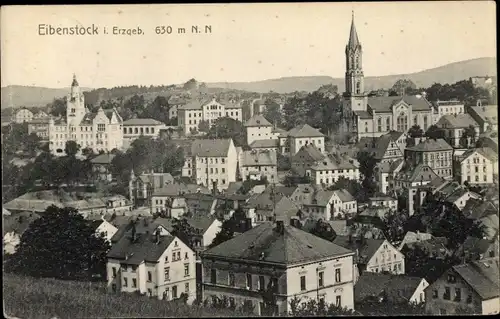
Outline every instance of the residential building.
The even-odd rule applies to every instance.
[[[20,242],[21,238],[23,234],[28,228],[32,222],[40,218],[40,215],[32,212],[22,212],[12,215],[7,215],[3,214],[3,250],[4,254],[13,254],[15,253]]]
[[[43,141],[48,141],[49,139],[49,129],[50,117],[46,116],[48,117],[33,118],[29,123],[28,121],[28,134],[35,134]]]
[[[442,315],[455,314],[460,308],[466,309],[475,314],[481,314],[485,315],[498,314],[500,306],[499,293],[500,289],[499,282],[499,258],[495,257],[454,266],[447,271],[437,280],[426,289],[426,309],[429,313]]]
[[[279,148],[279,140],[277,139],[270,139],[266,140],[255,140],[248,146],[253,150],[259,151],[266,150],[272,151],[277,153]]]
[[[454,205],[461,210],[465,207],[467,202],[472,198],[475,199],[479,199],[480,195],[473,192],[469,190],[465,187],[457,183],[453,183],[447,187],[436,192],[441,195],[444,201]]]
[[[350,192],[344,189],[343,189],[333,191],[333,196],[332,211],[331,218],[345,218],[349,216],[352,216],[357,213],[358,208],[356,199],[355,199]]]
[[[442,117],[435,125],[443,131],[445,140],[451,145],[456,148],[463,147],[473,144],[479,135],[480,131],[479,125],[469,114],[465,113],[466,114],[450,115],[446,115]],[[467,128],[473,127],[475,132],[475,139],[468,139],[466,146],[461,143],[462,136]]]
[[[288,222],[292,217],[296,217],[300,210],[298,206],[287,197],[272,189],[269,191],[265,191],[260,194],[255,194],[250,197],[245,205],[244,209],[246,214],[246,217],[250,219],[253,226],[269,221],[274,221],[277,217]]]
[[[96,180],[103,181],[108,181],[108,182],[112,181],[112,175],[110,170],[112,161],[115,156],[114,154],[105,153],[97,156],[91,159],[90,162],[92,165],[92,170],[95,176]]]
[[[369,198],[369,206],[375,206],[386,207],[392,210],[397,210],[398,205],[398,201],[396,198],[389,196],[382,196],[383,194],[382,195]]]
[[[152,170],[149,172],[145,172],[136,177],[133,169],[132,168],[129,181],[129,198],[132,202],[135,207],[142,206],[148,206],[152,207],[150,202],[153,193],[157,190],[169,184],[171,184],[175,181],[170,173],[156,172],[156,173]]]
[[[91,148],[96,154],[100,151],[110,152],[114,149],[121,149],[123,145],[123,121],[116,108],[104,110],[100,107],[97,112],[89,112],[85,105],[85,101],[83,93],[80,88],[75,75],[67,99],[67,112],[66,119],[61,119],[55,120],[51,118],[49,121],[49,148],[52,153],[56,155],[64,155],[65,145],[67,141],[75,141],[82,149],[87,148]]]
[[[192,142],[191,147],[185,157],[185,163],[182,172],[183,176],[190,177],[199,185],[202,185],[210,189],[216,189],[220,191],[227,189],[229,183],[236,181],[237,171],[238,155],[232,139],[199,139]]]
[[[286,133],[287,140],[286,145],[289,145],[290,151],[290,156],[295,155],[303,146],[307,146],[309,144],[313,144],[321,153],[326,154],[326,151],[324,141],[324,135],[316,129],[312,127],[307,124],[303,124],[303,125],[295,127]]]
[[[276,139],[274,134],[272,134],[273,126],[271,123],[260,114],[256,114],[251,118],[244,124],[246,130],[247,138],[247,144],[250,145],[257,140],[263,140]]]
[[[242,120],[242,114],[241,105],[238,103],[233,103],[230,101],[225,104],[220,103],[214,98],[210,99],[195,99],[184,105],[178,107],[178,126],[181,128],[185,135],[190,135],[194,132],[199,131],[199,126],[201,122],[207,122],[209,128],[213,123],[217,118],[228,117],[241,122]]]
[[[243,151],[240,156],[240,160],[239,164],[240,170],[240,175],[243,180],[259,180],[266,178],[269,183],[275,183],[278,181],[277,172],[277,153],[266,150],[259,151],[253,150],[250,151]]]
[[[160,299],[169,300],[180,298],[181,294],[187,294],[188,303],[192,303],[196,296],[196,281],[195,270],[196,260],[194,252],[178,238],[170,235],[163,235],[158,231],[152,233],[136,233],[133,228],[130,233],[123,236],[118,242],[114,243],[107,256],[107,285],[110,292],[136,292]]]
[[[105,219],[101,214],[98,219],[92,221],[91,224],[95,229],[95,233],[98,235],[102,235],[110,244],[112,238],[116,233],[119,229]]]
[[[203,269],[203,299],[209,301],[219,298],[228,300],[230,308],[242,305],[253,306],[255,314],[265,314],[262,295],[264,289],[276,296],[276,308],[269,313],[281,314],[290,312],[289,305],[291,300],[296,297],[301,298],[303,303],[312,299],[325,301],[326,303],[353,309],[354,305],[353,296],[354,273],[353,252],[278,220],[274,223],[264,223],[202,253],[201,257]],[[296,249],[298,242],[302,248]]]
[[[337,154],[333,154],[330,156],[326,157],[322,160],[319,160],[306,171],[306,175],[311,177],[311,183],[329,186],[335,184],[341,177],[347,179],[358,181],[360,179],[359,166],[353,159],[347,156],[342,156]]]
[[[442,117],[446,115],[452,115],[452,116],[460,114],[465,114],[465,108],[463,103],[457,100],[451,100],[449,101],[438,101],[434,103],[433,102],[434,109],[435,107],[434,119],[433,124],[437,123],[441,118]]]
[[[405,274],[405,256],[386,239],[372,239],[363,237],[354,238],[351,236],[338,236],[334,239],[333,243],[350,250],[356,251],[355,258],[361,277],[364,272],[372,272],[379,273],[388,272],[394,274]]]
[[[431,236],[430,238],[422,237],[414,241],[410,241],[405,243],[401,243],[399,250],[404,254],[408,254],[416,248],[427,253],[429,257],[436,259],[443,259],[452,255],[452,253],[447,247],[448,239],[444,237],[437,237]]]
[[[328,220],[332,219],[332,209],[334,201],[334,191],[330,191],[319,189],[312,189],[299,203],[295,203],[300,205],[298,206],[301,208],[302,218],[309,218],[315,220],[321,219],[324,220]]]
[[[493,131],[498,131],[498,114],[497,116],[498,109],[498,105],[486,105],[484,106],[480,105],[472,106],[467,109],[468,114],[472,117],[479,126],[481,134],[490,130]]]
[[[468,149],[460,158],[458,165],[459,169],[458,176],[460,183],[463,184],[467,181],[470,184],[492,184],[494,174],[498,176],[498,154],[496,154],[489,148]]]
[[[457,257],[462,258],[462,260],[469,261],[482,260],[480,259],[488,258],[499,257],[499,240],[497,235],[495,238],[489,239],[483,238],[479,238],[468,236],[462,244],[458,247],[454,253]]]
[[[400,132],[405,132],[414,125],[418,125],[425,131],[432,124],[433,108],[430,102],[426,100],[424,96],[377,96],[369,97],[364,86],[364,76],[362,62],[363,54],[362,47],[357,34],[353,18],[349,38],[345,51],[346,59],[345,88],[343,107],[343,117],[345,120],[341,126],[341,130],[354,132],[357,140],[363,137],[377,137],[385,134],[392,130]]]
[[[359,278],[354,288],[355,305],[368,301],[373,301],[375,298],[381,302],[387,302],[396,304],[401,303],[418,304],[425,303],[425,289],[430,285],[425,278],[415,277],[404,275],[397,275],[386,273],[379,273],[365,272]]]
[[[300,150],[295,154],[291,158],[291,168],[297,175],[301,176],[305,176],[307,171],[317,162],[322,160],[326,158],[326,156],[318,150],[318,148],[313,144],[307,144],[309,145],[302,146]]]
[[[40,119],[47,118],[50,116],[47,113],[42,110],[38,110],[33,113],[33,119]]]
[[[408,231],[399,245],[398,249],[401,251],[403,247],[407,244],[411,244],[413,243],[431,239],[432,238],[433,238],[432,234],[418,231],[416,233],[414,232]]]
[[[433,140],[435,139],[429,139],[412,147],[407,148],[406,151],[405,158],[408,160],[415,166],[423,164],[429,167],[439,176],[446,179],[452,179],[453,149],[445,140],[441,139]]]
[[[128,148],[134,140],[142,136],[149,137],[154,139],[158,138],[161,129],[166,129],[166,125],[159,121],[153,119],[147,118],[134,118],[123,122],[123,140],[124,148]]]
[[[403,159],[404,155],[404,150],[406,146],[406,140],[407,134],[400,132],[392,131],[377,138],[371,137],[365,137],[361,138],[357,144],[357,147],[360,152],[364,151],[372,154],[377,161],[382,164],[385,163],[391,163]]]
[[[32,111],[28,109],[23,107],[16,111],[14,115],[14,122],[17,123],[22,123],[31,122],[33,119],[34,115]]]
[[[381,193],[387,194],[394,189],[393,181],[395,176],[403,167],[404,162],[403,158],[390,163],[387,162],[383,163],[378,163],[375,168],[375,179],[379,188],[378,191]]]

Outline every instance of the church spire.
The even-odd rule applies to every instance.
[[[79,86],[79,85],[76,78],[76,74],[74,72],[73,77],[72,87]]]
[[[360,45],[360,44],[356,30],[354,20],[354,11],[352,11],[352,19],[350,33],[348,45],[349,48],[354,49],[358,46]]]

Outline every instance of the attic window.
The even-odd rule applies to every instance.
[[[175,247],[179,246],[178,245],[177,241],[175,241],[174,244]]]

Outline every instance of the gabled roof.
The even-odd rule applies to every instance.
[[[348,157],[336,156],[333,154],[321,160],[319,160],[313,165],[311,167],[312,170],[329,170],[350,169],[355,169],[359,168],[355,165],[353,160]]]
[[[359,278],[354,288],[354,298],[356,302],[361,302],[368,297],[379,297],[384,291],[388,300],[395,302],[409,302],[418,287],[425,278],[415,277],[405,275],[383,274],[382,273],[364,272]]]
[[[260,114],[256,114],[251,118],[243,125],[246,127],[259,127],[263,126],[268,127],[272,127],[272,125],[265,117]]]
[[[443,115],[435,125],[441,128],[466,128],[470,126],[476,127],[480,126],[477,123],[469,114],[465,113],[466,114],[448,115]]]
[[[276,152],[266,150],[262,151],[257,151],[254,150],[250,151],[244,151],[241,156],[241,161],[240,165],[243,167],[248,166],[273,166],[277,165],[277,161]]]
[[[155,191],[158,188],[166,187],[167,186],[174,183],[174,179],[170,173],[142,173],[138,178],[142,183],[146,183],[151,184],[151,185]]]
[[[28,229],[31,223],[41,217],[35,213],[26,212],[22,212],[12,215],[3,215],[3,233],[5,234],[10,232],[14,232],[20,236]]]
[[[403,170],[398,173],[396,179],[403,180],[407,182],[430,181],[434,180],[438,175],[427,165],[420,164],[414,167],[410,166]]]
[[[154,190],[153,196],[178,196],[186,194],[190,194],[200,192],[200,193],[209,194],[210,192],[206,187],[193,184],[173,183],[162,186]]]
[[[467,217],[471,219],[479,219],[491,215],[498,215],[498,210],[491,202],[478,199],[470,198],[467,202],[465,206],[462,210],[463,214]]]
[[[199,110],[201,111],[204,104],[208,101],[204,101],[196,99],[197,100],[192,100],[185,104],[178,107],[178,110]]]
[[[160,236],[160,240],[158,244],[156,242],[156,236],[153,234],[137,233],[137,239],[134,243],[128,235],[123,236],[119,241],[112,245],[111,250],[107,253],[107,258],[114,259],[118,259],[127,264],[138,265],[144,262],[157,262],[168,247],[176,238],[172,236]]]
[[[431,111],[432,106],[431,103],[422,97],[412,96],[376,96],[368,97],[368,104],[371,108],[377,112],[392,112],[392,107],[402,101],[412,106],[412,111]]]
[[[334,193],[334,191],[320,190],[318,190],[311,193],[310,192],[310,196],[307,196],[305,200],[301,202],[303,205],[308,206],[317,206],[326,207],[328,204]]]
[[[134,119],[130,119],[126,121],[123,122],[123,125],[125,126],[129,125],[128,126],[151,125],[163,125],[165,124],[161,122],[154,119],[148,118],[136,118]]]
[[[344,189],[334,190],[334,194],[337,195],[342,202],[348,202],[355,201],[355,199],[350,192]]]
[[[482,300],[486,300],[499,297],[500,286],[499,281],[500,276],[499,271],[499,259],[498,258],[485,259],[461,265],[453,266],[453,270],[461,277],[478,293]]]
[[[366,264],[373,256],[377,251],[382,244],[387,241],[384,239],[377,239],[365,238],[363,242],[363,240],[357,240],[353,237],[350,243],[348,236],[338,236],[334,239],[333,243],[350,250],[354,251],[358,250],[357,263]]]
[[[253,141],[250,145],[250,148],[254,149],[255,148],[277,148],[279,145],[279,140],[275,139],[267,139],[265,140],[257,140]]]
[[[468,236],[462,245],[462,248],[464,252],[475,254],[480,254],[482,255],[486,253],[492,244],[490,240]]]
[[[443,139],[438,139],[436,140],[432,139],[428,139],[416,145],[411,147],[407,148],[407,150],[414,151],[438,151],[453,150],[453,148]]]
[[[300,149],[293,157],[295,161],[300,161],[304,159],[308,160],[317,161],[322,160],[326,156],[320,152],[315,146],[314,144],[309,144],[301,147]]]
[[[192,142],[191,148],[191,152],[192,156],[207,157],[227,157],[232,141],[231,139],[198,139]]]
[[[274,199],[271,193],[267,192],[262,192],[264,193],[254,195],[248,200],[247,205],[248,208],[254,208],[256,213],[268,217],[272,217],[274,213],[278,217],[287,220],[294,216],[296,216],[300,209],[287,197],[275,192]]]
[[[293,128],[289,131],[288,132],[288,136],[296,138],[307,137],[324,137],[324,134],[323,134],[318,130],[314,128],[307,124],[304,124]]]
[[[328,241],[289,225],[283,224],[283,233],[277,231],[274,224],[270,222],[266,222],[245,232],[213,248],[209,249],[201,254],[202,258],[209,257],[231,258],[254,261],[265,263],[273,263],[288,266],[301,263],[343,256],[352,254],[352,252]]]
[[[498,114],[497,116],[498,109],[498,105],[488,105],[484,106],[471,106],[472,111],[476,113],[479,117],[485,121],[490,123],[492,125],[497,125],[498,123]]]
[[[110,164],[113,159],[116,156],[113,154],[109,154],[105,153],[97,156],[91,160],[89,161],[93,164]]]

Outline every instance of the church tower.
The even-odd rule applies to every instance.
[[[70,125],[77,126],[82,120],[86,113],[86,110],[84,101],[84,97],[83,93],[82,93],[75,75],[73,75],[73,79],[70,92],[67,97],[67,123]]]
[[[346,106],[352,111],[366,111],[366,95],[364,89],[364,75],[362,65],[362,47],[358,38],[354,21],[354,14],[353,12],[348,44],[347,44],[345,49],[346,61],[345,86],[345,91],[344,95]]]

